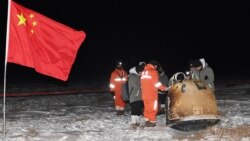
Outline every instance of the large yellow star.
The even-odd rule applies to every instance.
[[[26,23],[26,19],[23,15],[23,14],[22,12],[19,16],[17,13],[17,17],[19,18],[19,22],[18,25],[22,25],[22,24],[26,25],[25,21]]]

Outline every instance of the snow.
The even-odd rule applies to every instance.
[[[130,127],[130,108],[128,104],[126,107],[125,116],[118,116],[117,118],[113,105],[113,101],[108,92],[101,92],[95,93],[91,92],[87,93],[82,93],[59,95],[20,97],[6,97],[6,140],[9,141],[116,141],[120,140],[141,141],[157,141],[162,140],[185,141],[201,140],[214,141],[226,141],[230,140],[249,141],[250,139],[250,85],[248,84],[229,85],[225,83],[220,83],[217,88],[215,95],[217,99],[218,109],[220,113],[221,121],[217,124],[204,130],[187,132],[176,130],[165,125],[165,115],[161,115],[157,116],[157,127],[152,127],[140,128],[134,129]],[[3,129],[3,113],[0,116],[0,125],[2,131]],[[0,140],[5,140],[1,131],[0,136]],[[143,119],[141,116],[141,123],[144,124]],[[0,102],[2,108],[4,103]]]

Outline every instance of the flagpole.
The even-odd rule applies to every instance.
[[[6,103],[5,104],[6,100],[6,82],[7,66],[8,51],[9,43],[9,37],[10,21],[10,12],[11,4],[11,0],[8,0],[8,6],[7,19],[7,23],[6,38],[5,56],[4,72],[4,89],[3,87],[4,92],[2,93],[4,93],[3,104],[3,131],[4,141],[6,141],[6,107],[5,109]]]

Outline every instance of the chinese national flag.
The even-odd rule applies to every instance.
[[[65,81],[67,80],[72,66],[75,60],[77,52],[80,46],[84,40],[86,36],[85,31],[77,31],[69,27],[55,21],[47,17],[36,12],[26,8],[12,1],[11,3],[10,20],[9,44],[8,57],[7,61],[13,63],[33,68],[38,72],[42,74],[46,75]]]

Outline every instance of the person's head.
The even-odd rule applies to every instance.
[[[200,60],[196,59],[192,60],[189,61],[189,66],[190,70],[195,70],[193,69],[200,70],[202,68],[202,64]]]
[[[140,63],[139,61],[139,66],[145,67],[146,65],[147,64],[143,61],[141,61]]]
[[[118,69],[122,69],[123,67],[123,62],[121,60],[117,60],[116,63],[116,68]]]
[[[152,64],[156,70],[157,70],[160,64],[157,60],[153,59],[149,61],[149,64]]]
[[[164,72],[163,68],[159,63],[158,69],[157,70],[159,74],[164,74]]]
[[[144,69],[144,67],[139,65],[138,67],[137,65],[135,69],[138,74],[141,74]]]

